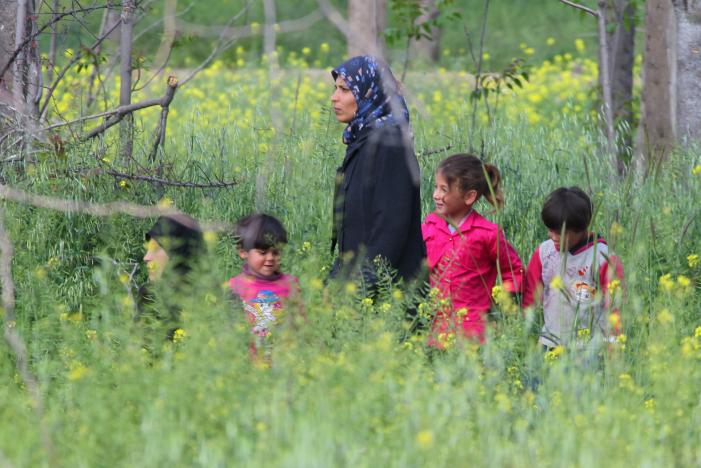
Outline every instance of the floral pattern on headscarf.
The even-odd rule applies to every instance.
[[[334,81],[340,76],[350,89],[356,101],[358,108],[356,114],[343,132],[343,143],[349,144],[356,140],[361,131],[366,128],[379,128],[387,125],[398,124],[409,125],[409,112],[405,101],[398,88],[398,84],[389,67],[384,63],[371,56],[358,56],[350,59],[331,71]]]

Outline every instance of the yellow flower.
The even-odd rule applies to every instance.
[[[74,381],[82,379],[88,372],[88,368],[83,365],[82,363],[78,362],[74,362],[71,366],[71,368],[67,376],[69,380]]]
[[[608,290],[610,295],[614,295],[616,291],[620,288],[620,280],[616,279],[612,279],[608,285]]]
[[[694,338],[701,338],[701,326],[700,326],[696,328],[694,332]]]
[[[612,327],[617,328],[620,326],[620,315],[617,313],[613,313],[609,315],[609,323],[610,323]]]
[[[482,59],[485,61],[489,61],[490,59],[490,54],[488,52],[484,52],[482,55]]]
[[[177,328],[173,333],[173,342],[177,343],[182,341],[186,336],[186,332],[182,329],[181,328]]]
[[[119,183],[119,187],[123,189],[127,187],[127,181],[125,180],[120,180]]]
[[[674,289],[675,285],[671,274],[668,273],[660,277],[659,281],[660,287],[664,290],[668,292],[670,292]]]
[[[310,286],[315,289],[322,289],[323,287],[323,282],[318,278],[312,278],[310,282]]]
[[[557,347],[551,349],[550,351],[546,352],[544,357],[546,361],[551,362],[555,361],[556,360],[563,354],[564,354],[565,348],[562,346],[555,346]]]
[[[401,301],[403,298],[403,294],[401,290],[397,289],[395,289],[392,293],[393,298],[398,301]]]
[[[668,324],[674,320],[674,318],[669,309],[665,308],[663,308],[659,313],[657,317],[657,319],[660,323],[664,325]]]
[[[548,37],[546,40],[546,44],[549,46],[553,46],[555,43],[556,42],[554,38],[552,37]]]
[[[328,53],[330,50],[330,46],[326,42],[322,42],[320,46],[320,51],[323,53]]]
[[[429,430],[423,430],[418,432],[416,436],[415,440],[418,446],[422,449],[428,449],[432,447],[434,443],[434,438],[433,433]]]
[[[654,410],[655,408],[655,399],[653,398],[651,398],[644,401],[644,405],[645,409],[650,410]]]
[[[586,47],[584,41],[581,39],[577,38],[575,41],[575,47],[577,51],[577,52],[582,53],[586,50]]]
[[[687,256],[687,258],[688,264],[690,268],[695,268],[699,263],[699,255],[697,254],[692,254]]]
[[[577,337],[580,339],[584,340],[590,337],[590,330],[589,328],[585,328],[583,329],[579,329],[577,333]]]
[[[677,278],[677,282],[681,287],[686,289],[687,288],[691,285],[691,280],[687,277],[684,275],[679,275]]]
[[[354,294],[357,290],[357,288],[356,284],[352,282],[348,282],[345,286],[345,289],[346,293],[350,294]]]
[[[615,221],[614,221],[612,225],[611,226],[610,232],[612,236],[617,236],[621,235],[624,231],[624,229],[622,225]]]
[[[468,309],[464,307],[459,309],[456,312],[457,317],[461,318],[467,315]]]
[[[128,275],[125,273],[121,273],[119,276],[119,280],[121,284],[126,285],[129,281],[129,275]]]
[[[163,209],[170,208],[173,204],[173,200],[168,197],[163,197],[158,203],[158,207]]]
[[[617,342],[623,344],[624,344],[627,342],[627,338],[625,334],[620,334],[616,339]]]
[[[701,164],[699,164],[695,166],[694,167],[692,170],[692,175],[697,175],[701,174]]]
[[[363,306],[368,307],[372,307],[373,303],[373,299],[369,297],[366,297],[361,301]]]
[[[218,235],[216,232],[212,231],[205,231],[203,234],[203,238],[206,244],[213,246],[218,240]]]
[[[550,287],[554,289],[563,289],[564,287],[564,283],[561,277],[561,276],[558,275],[554,277],[553,278],[550,283]]]
[[[310,54],[311,53],[311,49],[308,47],[304,47],[302,50],[302,54],[306,56]]]

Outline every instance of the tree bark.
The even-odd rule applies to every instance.
[[[631,129],[635,127],[632,118],[633,82],[633,75],[635,39],[635,25],[634,21],[635,9],[631,0],[616,0],[608,4],[606,17],[608,22],[614,28],[608,28],[609,68],[611,76],[612,109],[614,122],[618,124],[625,123],[625,125],[619,127],[619,141],[626,147],[630,148],[632,144]]]
[[[348,18],[350,33],[348,44],[348,53],[350,57],[367,54],[375,56],[382,59],[386,56],[386,46],[383,37],[383,33],[387,26],[387,9],[386,0],[348,0]]]
[[[120,44],[120,99],[119,103],[120,107],[127,106],[131,103],[132,73],[131,54],[132,56],[132,39],[134,8],[134,0],[124,0],[122,6]],[[120,123],[121,156],[124,163],[130,160],[133,152],[133,116],[129,113]]]
[[[676,25],[672,3],[668,0],[648,0],[646,4],[646,39],[643,69],[643,90],[641,106],[641,124],[638,135],[638,167],[648,166],[655,159],[664,157],[674,145],[676,140],[676,76]]]
[[[676,54],[677,58],[676,67],[676,133],[678,142],[685,147],[694,142],[699,142],[701,138],[701,0],[673,0],[676,23]]]

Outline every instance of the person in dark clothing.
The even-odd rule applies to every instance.
[[[146,253],[143,259],[148,269],[149,281],[140,288],[138,294],[138,312],[137,320],[150,322],[159,328],[165,327],[165,336],[172,341],[177,335],[179,316],[179,306],[174,303],[158,304],[174,298],[173,293],[183,294],[183,288],[188,285],[187,277],[199,255],[204,249],[203,237],[198,224],[193,218],[183,214],[159,217],[151,229],[145,234],[146,246]],[[157,295],[162,301],[156,301]]]
[[[337,171],[334,201],[334,228],[332,244],[332,254],[338,244],[339,255],[331,272],[332,277],[349,273],[360,267],[367,288],[372,289],[377,279],[377,266],[383,263],[396,271],[399,278],[410,281],[419,275],[425,254],[425,247],[421,236],[420,175],[419,167],[414,151],[408,109],[399,89],[399,85],[387,65],[370,56],[353,57],[332,71],[336,89],[331,98],[335,115],[339,121],[348,124],[343,133],[343,141],[347,146],[345,157]]]

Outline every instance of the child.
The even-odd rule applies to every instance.
[[[617,310],[613,309],[612,300],[623,276],[622,265],[615,257],[609,255],[609,249],[604,239],[588,230],[592,217],[592,204],[590,198],[579,187],[560,188],[549,193],[541,212],[542,221],[548,229],[549,240],[542,243],[534,252],[527,268],[523,300],[524,308],[542,300],[544,312],[544,323],[539,341],[547,348],[564,345],[577,338],[591,338],[599,331],[605,336],[618,333],[620,321]],[[614,313],[610,318],[608,311]]]
[[[500,174],[495,166],[483,163],[478,157],[466,154],[455,154],[442,161],[436,171],[434,192],[435,212],[428,215],[422,226],[423,237],[426,244],[431,286],[438,288],[443,298],[451,302],[450,309],[438,311],[433,327],[433,336],[428,345],[443,347],[442,341],[456,331],[465,336],[484,342],[485,334],[485,318],[491,306],[492,289],[500,272],[505,290],[514,293],[520,291],[523,271],[520,259],[513,247],[507,242],[501,229],[474,210],[473,206],[483,195],[495,208],[503,205],[503,197],[500,190]]]
[[[287,234],[281,223],[274,217],[264,214],[254,214],[245,217],[238,222],[235,231],[240,256],[244,261],[242,273],[230,279],[229,284],[233,293],[241,299],[254,335],[250,349],[253,355],[258,354],[275,324],[278,320],[287,299],[298,293],[298,278],[280,272],[280,248],[287,243]],[[265,355],[269,354],[269,350],[265,350]]]

